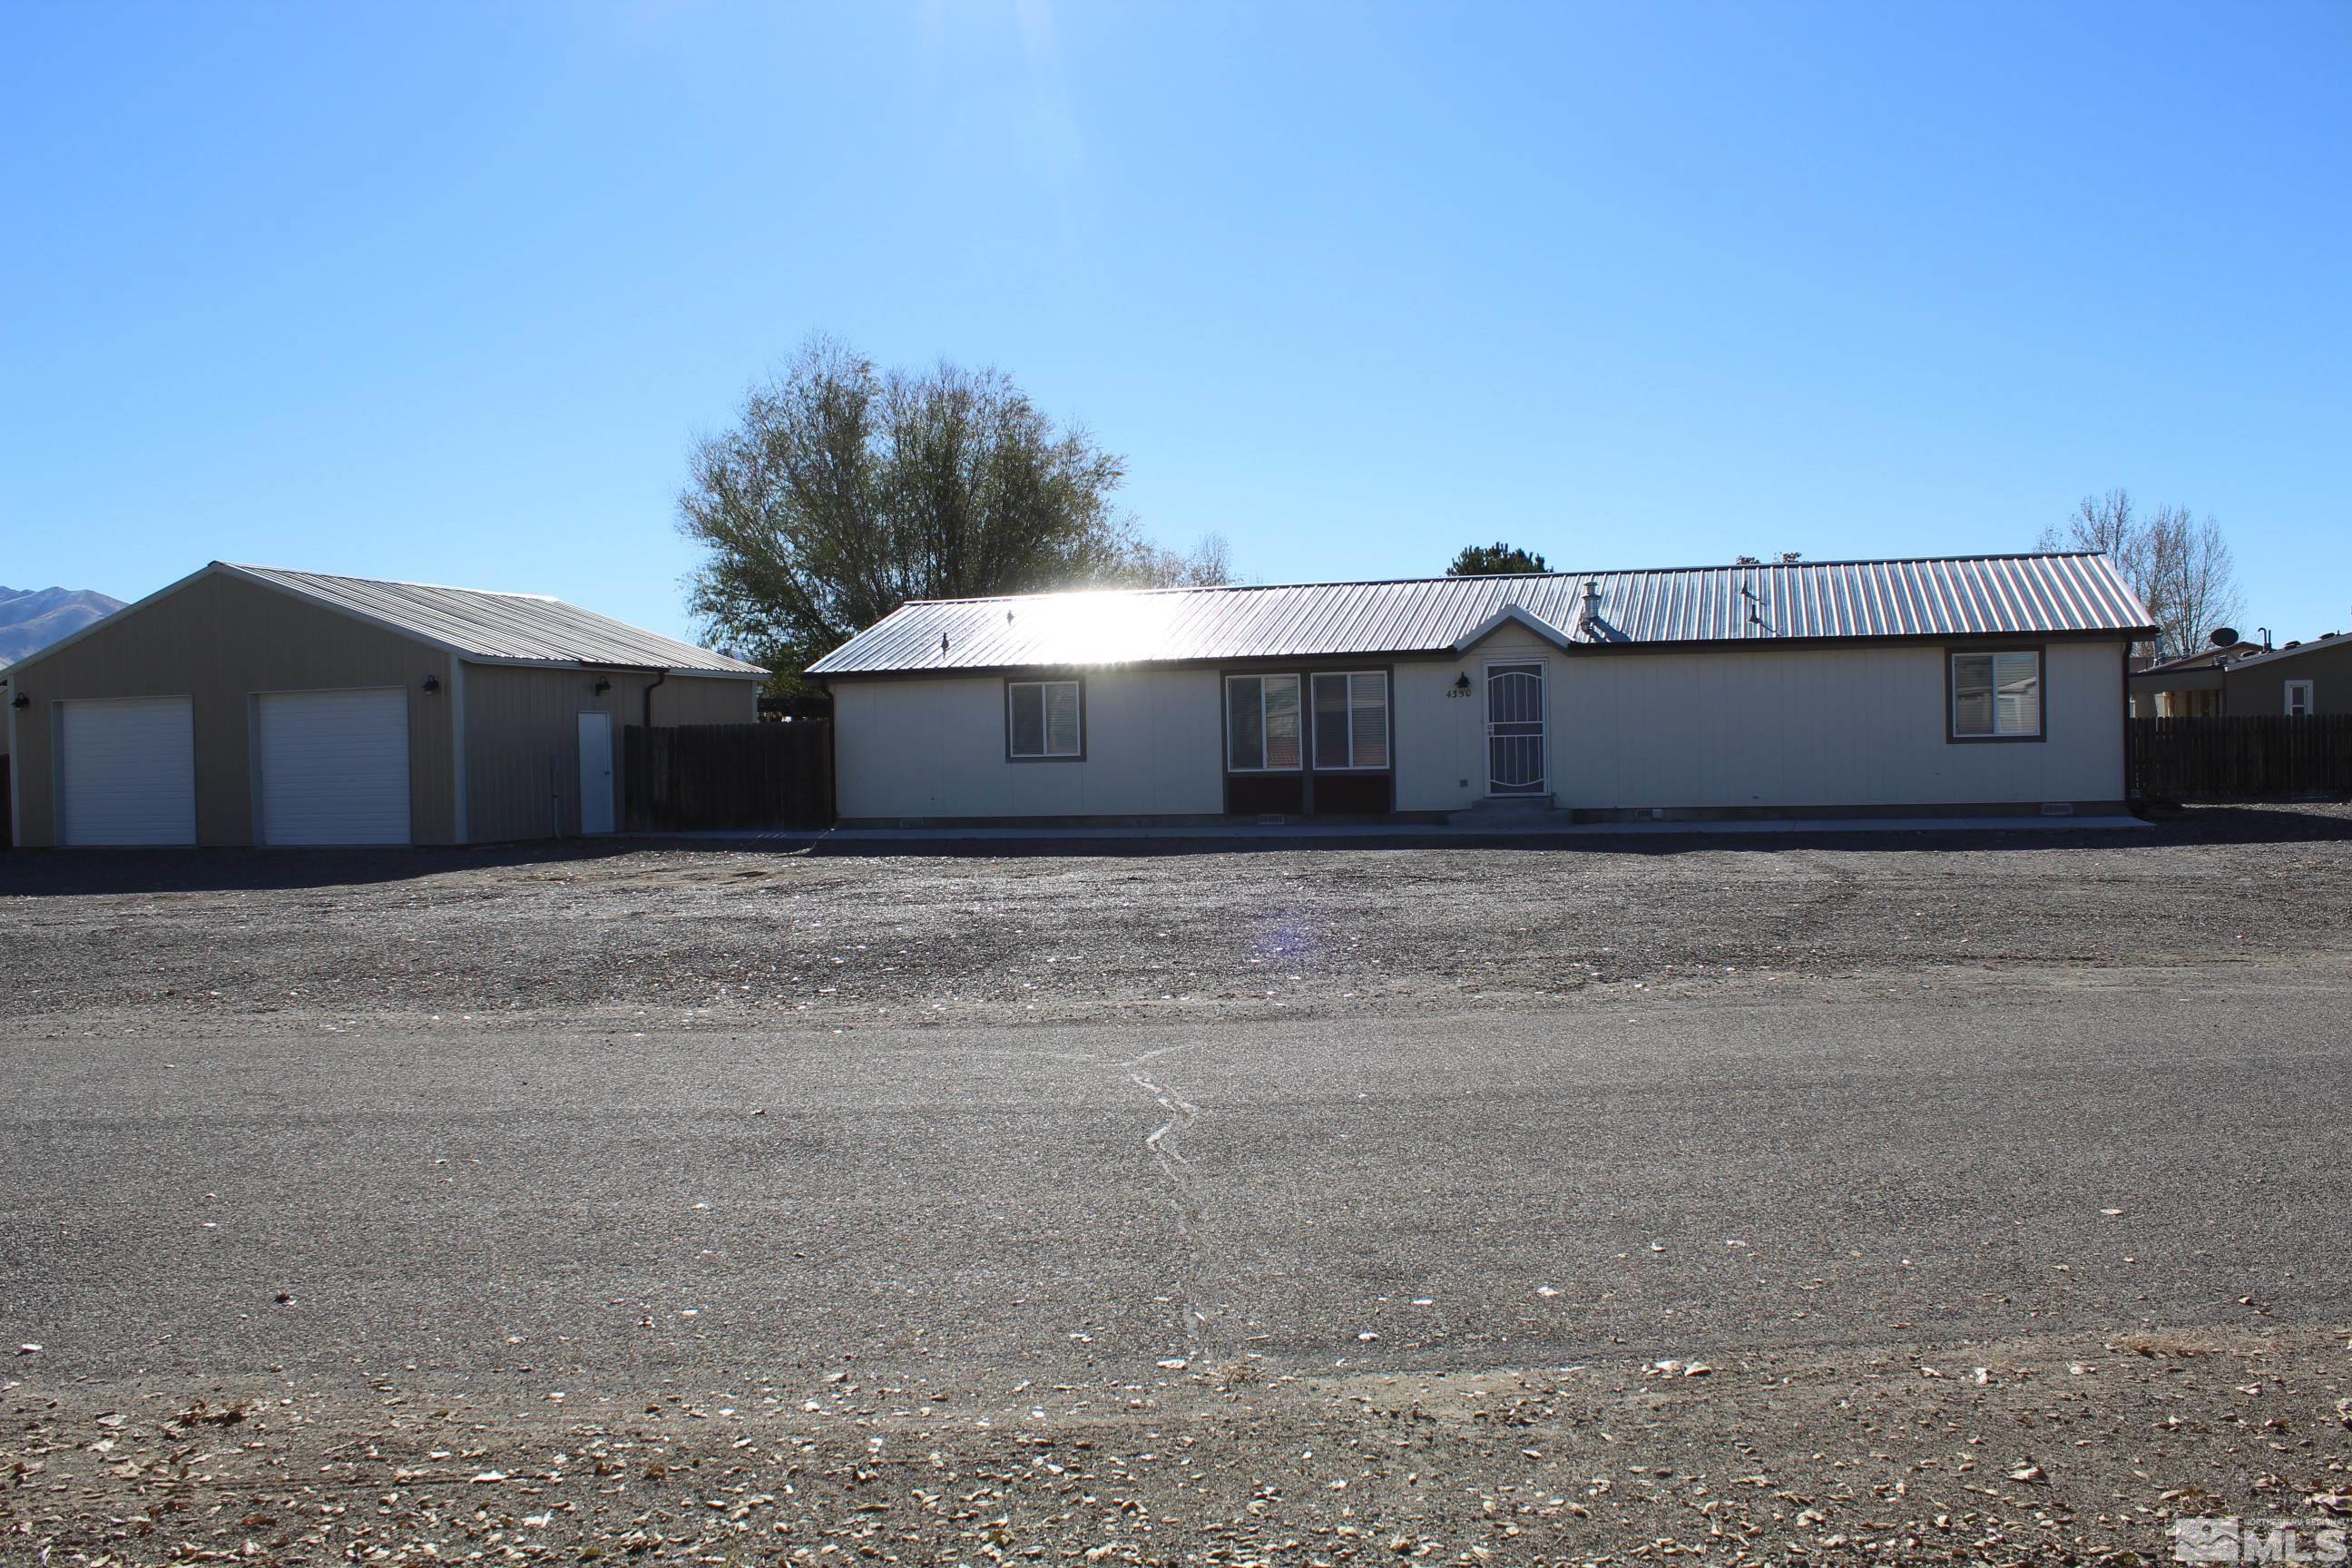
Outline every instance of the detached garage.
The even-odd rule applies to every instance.
[[[546,597],[215,563],[7,668],[5,736],[14,842],[25,846],[445,845],[611,832],[622,814],[617,752],[625,726],[753,722],[761,668]]]

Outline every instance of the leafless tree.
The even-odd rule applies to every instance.
[[[2044,529],[2038,542],[2041,549],[2098,551],[2110,556],[2126,583],[2138,594],[2161,630],[2154,650],[2159,658],[2183,658],[2205,647],[2212,629],[2237,617],[2241,608],[2231,552],[2217,521],[2210,514],[2199,523],[2184,507],[2162,506],[2144,516],[2137,511],[2126,489],[2116,488],[2100,496],[2085,496],[2063,527]]]
[[[1135,551],[1123,567],[1112,574],[1115,578],[1157,587],[1227,585],[1236,581],[1232,565],[1230,548],[1223,535],[1213,532],[1203,535],[1190,553],[1160,550],[1147,544]]]
[[[2184,507],[2158,508],[2148,525],[2151,574],[2157,602],[2161,602],[2159,651],[2164,658],[2179,658],[2206,647],[2213,628],[2239,618],[2242,604],[2235,586],[2231,552],[2216,519],[2210,514],[2198,522]]]

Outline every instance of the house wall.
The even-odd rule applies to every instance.
[[[1551,789],[1558,805],[1582,809],[1916,805],[2113,801],[2125,798],[2122,642],[2053,642],[2044,648],[2045,741],[1961,743],[1947,740],[1947,647],[1920,645],[1675,653],[1570,653],[1508,627],[1461,658],[1398,666],[1399,810],[1460,810],[1485,795],[1483,666],[1501,658],[1547,660]],[[1464,672],[1475,682],[1469,699],[1444,695]]]
[[[2352,713],[2352,638],[2343,638],[2335,646],[2296,651],[2296,656],[2223,673],[2224,713],[2232,716],[2282,716],[2285,713],[2284,690],[2286,681],[2309,679],[2313,684],[2314,713],[2323,715]]]
[[[1449,811],[1467,808],[1487,795],[1485,667],[1495,662],[1544,662],[1551,771],[1556,781],[1559,772],[1559,737],[1562,679],[1572,659],[1561,648],[1515,625],[1505,625],[1464,655],[1400,661],[1395,666],[1396,810],[1411,812]],[[1473,683],[1468,692],[1455,696],[1457,679],[1466,673]]]
[[[1947,646],[1935,644],[1674,653],[1568,652],[1517,626],[1506,626],[1465,654],[1392,662],[1395,809],[1444,813],[1470,807],[1486,795],[1484,671],[1488,663],[1540,659],[1547,667],[1550,784],[1557,805],[1581,809],[1920,806],[2122,801],[2125,797],[2123,642],[2052,642],[2044,647],[2044,736],[2040,742],[1948,741]],[[1216,670],[1105,670],[1086,676],[1084,761],[1010,763],[1004,757],[1003,680],[999,676],[834,680],[838,814],[848,819],[1213,815],[1223,810],[1221,685]],[[1473,680],[1468,694],[1454,695],[1462,674]]]
[[[597,710],[612,715],[616,822],[625,816],[623,730],[645,722],[644,693],[653,686],[652,721],[656,726],[756,722],[759,681],[673,675],[656,686],[651,674],[467,664],[462,670],[468,839],[476,843],[572,836],[581,830],[578,714]],[[610,690],[594,691],[599,679],[610,681]]]
[[[260,692],[383,686],[401,686],[409,695],[412,837],[419,844],[446,844],[456,838],[449,658],[436,649],[257,584],[222,574],[197,578],[167,596],[118,614],[74,644],[11,667],[12,681],[31,704],[9,714],[15,722],[13,772],[22,845],[55,844],[55,703],[74,699],[188,696],[193,701],[198,842],[209,846],[249,845],[254,826],[249,699]],[[441,693],[422,691],[426,676],[440,677]]]
[[[1084,676],[1082,760],[1008,761],[1003,683],[999,676],[834,680],[836,811],[845,820],[942,817],[1214,815],[1223,810],[1220,683],[1213,670],[1110,669]]]
[[[1561,689],[1561,732],[1557,742],[1563,804],[1601,808],[1695,806],[1916,805],[2120,801],[2126,799],[2123,643],[2047,644],[2043,662],[2044,739],[2039,742],[1954,742],[1948,739],[1948,647],[1932,645],[1705,655],[1607,657],[1580,663]]]

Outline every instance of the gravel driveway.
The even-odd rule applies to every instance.
[[[2341,977],[2352,934],[2352,809],[2281,807],[2188,813],[2137,837],[2024,833],[1780,841],[1663,839],[1598,849],[1315,849],[1146,855],[868,856],[630,845],[518,851],[0,856],[0,991],[24,1026],[76,1029],[118,1016],[193,1029],[431,1021],[734,1026],[776,1022],[1140,1021],[1158,1016],[1376,1016],[1542,1003],[1597,987],[1742,992],[1806,982],[2005,984],[2022,973],[2312,966]]]

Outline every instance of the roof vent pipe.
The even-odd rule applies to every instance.
[[[1592,626],[1600,618],[1600,597],[1595,581],[1589,578],[1584,583],[1579,623],[1579,630],[1589,635]]]

